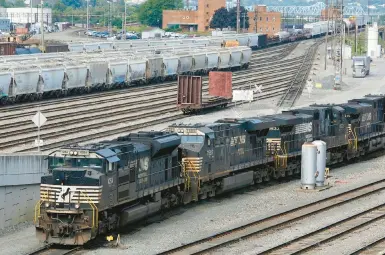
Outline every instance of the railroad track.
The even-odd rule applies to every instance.
[[[82,249],[80,246],[72,248],[64,247],[66,248],[55,248],[49,245],[48,245],[30,253],[27,254],[30,255],[71,255],[75,254]]]
[[[380,238],[373,242],[368,244],[361,248],[357,250],[350,254],[351,255],[362,255],[385,254],[385,237],[381,238]]]
[[[325,40],[321,39],[315,43],[314,47],[310,47],[307,51],[304,58],[299,71],[296,76],[292,81],[291,85],[287,91],[282,97],[278,103],[277,106],[281,108],[292,108],[298,98],[301,94],[307,78],[309,73],[311,69],[313,60],[316,53],[319,45]]]
[[[364,197],[375,194],[381,191],[385,190],[385,179],[383,179],[324,199],[259,220],[225,231],[207,237],[160,253],[158,254],[201,254],[213,251],[244,239],[254,236],[263,236],[269,233],[281,230],[294,224],[298,224],[307,217],[316,215],[330,209],[338,207]],[[297,254],[318,247],[318,245],[335,239],[360,227],[367,225],[385,217],[385,205],[381,205],[352,216],[340,221],[287,242],[255,254]]]
[[[54,106],[60,103],[68,103],[72,102],[85,100],[90,99],[96,99],[101,97],[117,95],[138,91],[147,90],[151,90],[162,87],[176,84],[175,80],[170,82],[164,82],[162,83],[141,85],[130,87],[112,89],[112,91],[102,91],[104,92],[96,91],[88,94],[72,95],[64,98],[48,99],[44,99],[40,101],[32,102],[25,102],[15,105],[8,105],[0,107],[0,111],[5,113],[11,110],[22,110],[29,109],[33,106],[37,106],[39,105],[44,108],[46,106]],[[252,52],[252,56],[251,63],[258,61],[262,62],[265,61],[273,61],[284,58],[290,54],[295,48],[299,43],[293,43],[277,46],[273,48],[269,48],[262,50]]]
[[[168,84],[164,84],[164,86],[155,88],[150,90],[145,87],[128,92],[130,93],[118,94],[113,94],[113,98],[109,95],[104,97],[97,101],[93,100],[88,101],[84,102],[86,100],[75,100],[73,104],[69,105],[52,105],[52,108],[41,108],[45,114],[48,113],[67,110],[72,110],[76,107],[83,107],[96,106],[105,103],[111,102],[112,99],[123,99],[127,102],[127,99],[134,99],[140,96],[149,96],[158,95],[161,93],[165,93],[172,89],[176,92],[176,83],[172,83]],[[261,65],[251,64],[248,70],[242,71],[234,72],[234,78],[238,77],[247,76],[250,74],[250,71],[257,70],[259,75],[264,75],[271,74],[272,68],[276,69],[281,68],[282,72],[283,71],[290,69],[290,65],[298,63],[298,61],[303,57],[299,57],[284,61],[283,60],[277,61],[273,64],[266,68],[265,65]],[[9,120],[16,118],[26,117],[30,117],[35,113],[36,109],[32,108],[26,108],[26,109],[7,111],[0,117],[0,121]],[[202,85],[208,85],[208,80],[206,76]],[[65,115],[68,116],[74,115],[77,113],[71,112]],[[2,127],[6,128],[9,124],[9,127],[13,124],[9,123]]]
[[[53,120],[49,117],[52,123],[45,126],[41,134],[42,139],[50,142],[40,148],[43,150],[50,150],[64,145],[70,143],[79,143],[116,134],[127,132],[150,125],[178,119],[185,117],[174,107],[176,91],[171,92],[167,95],[163,94],[159,97],[159,101],[155,102],[153,96],[160,93],[153,91],[145,95],[153,97],[146,100],[140,99],[140,105],[136,107],[135,103],[129,103],[126,96],[124,102],[117,102],[107,109],[97,109],[97,104],[100,104],[104,99],[92,103],[95,108],[94,110],[84,110],[85,117],[81,115],[82,110],[67,114],[71,116],[78,116],[77,120],[67,120],[67,115],[54,117]],[[269,98],[282,94],[289,85],[290,80],[295,73],[287,67],[290,59],[276,65],[282,69],[275,71],[284,77],[278,79],[276,73],[274,79],[266,80],[266,76],[261,77],[256,75],[250,78],[250,70],[235,73],[234,78],[234,88],[238,88],[249,82],[264,82],[264,96],[259,96],[258,100]],[[16,151],[30,151],[36,135],[36,129],[30,124],[28,128],[23,127],[18,123],[10,123],[3,126],[1,138],[0,150],[5,150],[19,146]],[[291,61],[290,69],[296,68],[295,61],[300,61],[300,57]],[[270,66],[267,71],[267,68],[262,69],[264,73],[274,76]],[[74,108],[74,106],[67,106],[62,110]],[[77,109],[81,108],[83,103],[76,105]],[[100,130],[101,127],[107,127],[109,130]],[[25,116],[31,116],[31,114],[25,113],[21,113]],[[31,123],[28,118],[24,124]],[[148,93],[148,88],[144,87],[143,89]],[[207,93],[207,85],[203,90]],[[162,90],[169,90],[168,86]],[[130,113],[133,109],[136,113]],[[83,125],[87,121],[91,123]],[[154,105],[156,105],[156,109],[154,112]],[[130,123],[128,126],[123,123]],[[75,139],[70,136],[77,136]]]

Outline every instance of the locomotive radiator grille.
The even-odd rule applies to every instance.
[[[58,185],[40,184],[40,198],[42,201],[62,203],[73,203],[88,204],[91,202],[94,204],[98,204],[100,201],[102,193],[102,186],[72,186]]]

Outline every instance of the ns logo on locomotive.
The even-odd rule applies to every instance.
[[[327,145],[327,165],[359,157],[367,153],[384,148],[385,144],[384,113],[385,95],[368,95],[363,98],[351,100],[347,103],[335,105],[314,105],[288,111],[278,114],[252,118],[230,119],[222,119],[210,124],[198,124],[190,125],[176,124],[169,126],[166,132],[140,132],[127,135],[114,140],[102,142],[81,147],[77,146],[62,148],[51,153],[48,158],[49,166],[49,174],[41,178],[40,200],[35,207],[36,233],[39,239],[46,242],[70,245],[82,245],[97,236],[146,217],[163,209],[184,204],[271,179],[300,173],[302,144],[314,140],[324,140]]]

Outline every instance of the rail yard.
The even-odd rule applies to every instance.
[[[382,169],[384,140],[383,113],[385,85],[378,83],[383,81],[385,63],[379,58],[373,66],[365,90],[360,82],[344,79],[343,91],[320,89],[308,95],[304,86],[312,79],[325,85],[329,72],[321,70],[326,22],[320,22],[320,31],[310,35],[271,42],[261,35],[229,36],[228,41],[237,40],[240,45],[228,48],[224,39],[197,40],[186,45],[179,41],[162,42],[146,45],[143,51],[124,46],[107,49],[110,42],[72,43],[70,53],[54,53],[49,58],[44,54],[18,58],[3,58],[3,82],[1,114],[0,152],[7,156],[16,153],[28,155],[36,152],[36,127],[30,119],[39,110],[49,120],[39,129],[39,137],[45,142],[39,148],[48,163],[41,178],[40,198],[34,209],[34,225],[0,231],[0,245],[5,246],[3,254],[304,254],[371,254],[384,248],[384,177]],[[328,172],[324,181],[328,189],[317,192],[302,189],[305,180],[295,180],[301,173],[301,145],[310,146],[314,140],[326,141]],[[232,90],[260,89],[253,91],[254,101],[239,105],[229,98],[224,101],[212,95],[212,87],[224,82],[223,72],[232,73],[226,81]],[[45,76],[42,67],[58,70],[58,81]],[[74,84],[70,68],[82,68]],[[27,72],[16,64],[22,60],[31,69]],[[8,247],[9,241],[23,243],[19,246]],[[218,61],[210,67],[210,53]],[[26,72],[35,78],[26,83]],[[196,104],[197,111],[191,111],[191,102]],[[134,56],[142,53],[146,61]],[[205,59],[199,67],[199,56]],[[107,243],[106,236],[114,239]],[[80,47],[85,53],[77,52]]]

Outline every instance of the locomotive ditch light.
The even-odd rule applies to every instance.
[[[80,204],[75,204],[75,208],[78,209],[80,208]]]
[[[45,202],[45,206],[47,209],[50,205],[50,203],[49,202]]]

